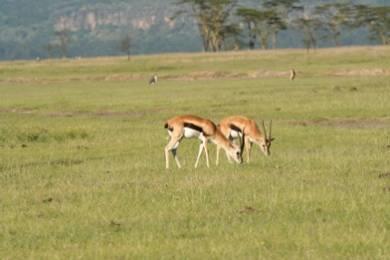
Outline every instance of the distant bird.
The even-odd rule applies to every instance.
[[[290,72],[290,80],[294,80],[296,76],[296,73],[294,69],[291,69]]]
[[[158,76],[155,74],[150,78],[149,83],[149,85],[152,86],[156,84],[157,84],[158,80]]]

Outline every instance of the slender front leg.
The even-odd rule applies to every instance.
[[[219,158],[220,148],[221,150],[220,146],[217,145],[216,152],[216,164],[218,167],[219,163]]]
[[[246,139],[245,134],[243,134],[239,137],[240,139],[240,158],[241,164],[244,160],[243,157],[244,149],[246,148],[245,144],[246,146],[246,141],[247,137]]]
[[[230,156],[226,150],[225,151],[225,152],[228,162],[232,164],[233,163]]]
[[[247,163],[251,162],[250,161],[250,157],[251,153],[252,143],[248,140],[250,139],[245,139],[245,148],[247,155]]]
[[[206,157],[206,163],[208,168],[210,167],[209,164],[209,160],[207,146],[207,140],[204,140],[203,145]]]
[[[167,145],[164,150],[165,151],[165,155],[166,169],[169,169],[169,150],[168,145]]]
[[[203,143],[201,143],[199,147],[199,150],[197,158],[195,165],[195,168],[197,168],[199,161],[201,155],[204,147],[203,148]]]
[[[175,149],[172,149],[172,153],[175,160],[178,168],[181,168],[181,165],[178,158],[177,153],[177,148],[173,148]]]
[[[171,138],[167,145],[166,145],[164,150],[165,152],[166,169],[169,169],[169,151],[173,149],[173,148],[177,149],[178,143],[178,139],[173,137],[171,137]]]

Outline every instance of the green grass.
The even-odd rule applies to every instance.
[[[301,50],[268,51],[213,54],[183,54],[135,57],[129,62],[124,58],[4,62],[0,65],[0,259],[147,258],[183,258],[206,259],[212,258],[321,259],[389,259],[390,253],[390,49],[383,46],[318,50],[308,54]],[[272,156],[266,159],[256,148],[250,164],[230,165],[223,156],[220,167],[215,167],[215,147],[209,144],[212,166],[208,170],[203,157],[199,169],[193,168],[198,147],[198,140],[184,140],[178,150],[184,169],[177,169],[172,159],[170,170],[166,171],[163,153],[167,135],[163,125],[165,120],[175,115],[191,113],[217,121],[228,115],[241,114],[258,120],[274,120],[273,134],[276,139],[272,146]],[[146,83],[149,76],[155,71],[163,78],[156,88],[150,88]],[[299,72],[294,82],[288,80],[288,71],[292,66]]]

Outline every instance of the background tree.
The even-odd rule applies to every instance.
[[[315,13],[317,15],[322,28],[329,33],[330,37],[334,43],[336,47],[341,45],[340,41],[340,37],[342,33],[343,29],[345,29],[351,25],[352,19],[352,9],[350,4],[338,3],[332,3],[326,4],[320,6],[316,6]]]
[[[277,36],[280,31],[288,29],[287,28],[287,24],[275,11],[271,10],[269,10],[268,17],[268,22],[271,40],[272,44],[272,48],[276,48],[277,44]]]
[[[248,42],[248,48],[250,49],[254,49],[255,47],[256,39],[257,35],[256,30],[256,25],[258,18],[259,20],[260,15],[258,10],[251,8],[242,7],[237,10],[236,15],[238,16],[245,26],[246,31],[248,35],[247,34]]]
[[[270,17],[269,23],[271,28],[270,27],[270,32],[272,40],[272,47],[276,49],[277,43],[277,36],[280,31],[286,30],[288,26],[291,22],[292,17],[296,12],[300,12],[303,10],[303,6],[301,5],[300,0],[264,0],[263,7],[273,12],[274,16]]]
[[[45,45],[44,44],[43,48],[46,52],[47,53],[47,57],[50,59],[51,58],[56,47],[56,46],[51,43],[49,43]]]
[[[246,29],[248,33],[248,37],[249,41],[248,44],[250,49],[254,49],[256,40],[257,39],[259,40],[259,44],[263,49],[267,49],[269,44],[269,39],[272,35],[272,45],[275,46],[276,44],[276,38],[277,32],[281,30],[286,28],[284,23],[277,14],[274,10],[268,9],[264,10],[260,10],[252,8],[239,8],[236,13],[240,18],[242,22],[246,25]]]
[[[365,27],[369,30],[370,34],[370,38],[377,40],[384,45],[390,44],[390,6],[375,6],[359,5],[355,5],[355,27]]]
[[[260,45],[262,49],[268,49],[269,41],[269,39],[273,31],[272,30],[272,22],[276,15],[272,10],[268,10],[264,11],[259,11],[259,16],[257,20],[256,19],[256,24],[255,28],[259,42]]]
[[[55,31],[55,33],[57,40],[57,46],[63,58],[68,56],[68,51],[69,45],[71,41],[71,34],[70,30],[66,29],[61,29],[63,30],[59,30]]]
[[[236,6],[238,0],[178,0],[176,3],[182,7],[180,11],[176,13],[174,17],[185,14],[189,14],[196,22],[202,41],[204,51],[217,51],[221,50],[228,33],[234,26],[230,23],[229,19],[232,13],[232,11]]]
[[[130,35],[128,34],[122,38],[120,42],[120,51],[125,52],[127,55],[128,60],[130,60],[131,51],[132,45],[132,40]]]
[[[311,48],[316,48],[317,44],[316,33],[316,29],[318,29],[320,25],[320,21],[315,17],[313,17],[305,15],[301,17],[297,18],[293,21],[293,24],[297,29],[302,31],[303,35],[303,43],[306,49],[308,50]]]

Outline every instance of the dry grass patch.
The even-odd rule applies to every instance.
[[[329,74],[329,75],[336,76],[390,76],[390,69],[378,68],[364,68],[362,69],[346,69],[334,71]]]

